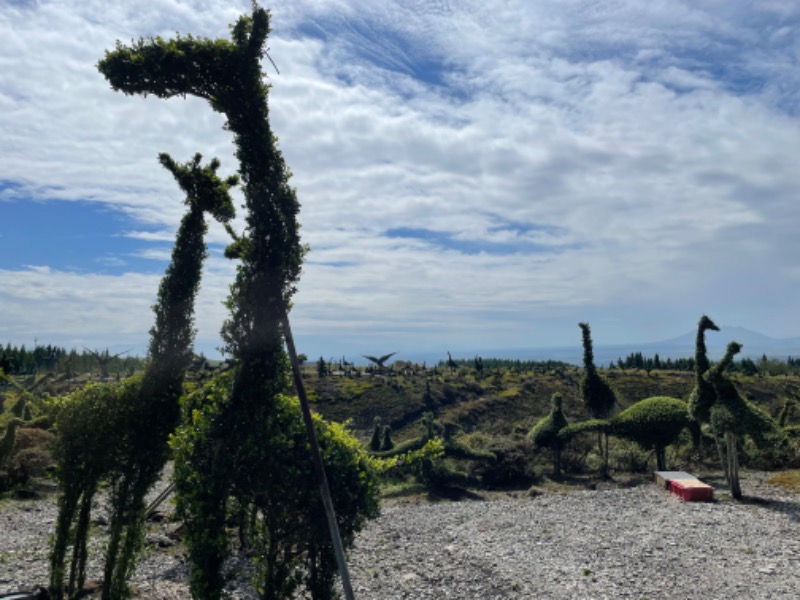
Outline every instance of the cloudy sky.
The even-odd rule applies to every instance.
[[[273,2],[269,53],[279,71],[267,62],[271,117],[302,205],[302,239],[311,246],[291,316],[300,351],[313,357],[441,350],[491,353],[491,349],[580,345],[579,320],[591,323],[596,344],[632,343],[671,338],[693,329],[700,315],[781,338],[800,335],[797,307],[800,279],[800,5],[794,0],[739,3],[723,1],[421,0],[290,0]],[[220,117],[201,100],[129,97],[112,91],[94,66],[116,40],[180,33],[227,38],[229,24],[251,7],[248,0],[184,0],[0,0],[0,343],[126,349],[144,355],[156,292],[183,209],[181,192],[155,157],[164,150],[183,162],[197,152],[222,159],[222,175],[236,171],[231,138]],[[221,256],[227,234],[213,225],[209,237],[211,250],[197,307],[198,350],[214,355],[234,266]]]

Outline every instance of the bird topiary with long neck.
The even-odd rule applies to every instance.
[[[590,327],[588,323],[578,323],[582,331],[583,347],[583,356],[584,372],[580,382],[580,387],[583,399],[586,406],[594,419],[605,419],[609,417],[617,402],[616,394],[606,380],[598,373],[594,363],[592,340]],[[606,434],[598,431],[598,448],[602,461],[601,471],[604,475],[608,473],[608,439]]]
[[[688,400],[688,413],[693,422],[691,426],[695,447],[699,449],[702,441],[702,428],[703,424],[709,423],[711,406],[715,403],[717,397],[712,384],[707,378],[707,374],[710,368],[705,340],[705,331],[720,331],[719,327],[706,315],[702,315],[698,322],[696,339],[695,356],[695,383]],[[712,425],[711,430],[726,480],[728,481],[727,463],[721,433],[714,430]]]
[[[708,379],[715,390],[716,400],[709,410],[710,421],[715,431],[723,435],[725,439],[725,463],[731,495],[736,499],[741,499],[742,495],[739,472],[738,442],[745,436],[749,436],[760,448],[772,443],[780,443],[785,434],[775,421],[757,406],[740,395],[734,383],[725,373],[736,354],[740,352],[742,346],[735,342],[730,342],[723,358],[715,367],[708,372]]]
[[[549,448],[553,453],[554,476],[560,477],[561,473],[561,453],[566,442],[559,434],[562,430],[568,426],[568,422],[563,412],[563,400],[560,394],[554,393],[551,399],[551,410],[549,414],[537,422],[529,433],[529,437],[537,447]]]
[[[699,423],[704,423],[708,421],[710,408],[717,399],[712,385],[704,376],[710,367],[705,340],[705,332],[709,330],[714,331],[719,331],[719,327],[707,316],[703,315],[698,322],[695,351],[695,385],[689,397],[688,406],[690,417]]]

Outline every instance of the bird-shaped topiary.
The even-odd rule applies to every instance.
[[[562,396],[558,393],[554,393],[551,399],[551,410],[549,414],[537,422],[529,433],[529,438],[538,447],[549,448],[553,453],[553,459],[554,475],[559,478],[561,474],[561,453],[566,442],[563,438],[559,436],[562,430],[568,426],[568,422],[563,411],[563,401]]]
[[[738,443],[741,438],[748,435],[760,448],[772,443],[779,443],[785,434],[775,421],[758,407],[741,396],[732,380],[724,374],[733,358],[743,347],[736,342],[730,342],[723,358],[714,368],[709,371],[708,378],[716,393],[716,399],[709,412],[711,424],[715,431],[725,436],[725,462],[731,494],[736,499],[742,499],[742,494],[739,476]]]
[[[588,323],[579,323],[582,333],[584,353],[583,354],[584,372],[580,382],[581,393],[585,404],[594,419],[606,419],[611,413],[617,401],[616,394],[605,379],[599,375],[594,364],[591,331]],[[598,448],[602,461],[601,472],[606,475],[608,471],[608,440],[606,435],[598,431]]]

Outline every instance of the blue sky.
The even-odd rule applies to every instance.
[[[303,240],[311,246],[291,315],[300,351],[315,356],[426,352],[580,345],[579,320],[591,323],[596,344],[639,343],[671,338],[692,329],[701,314],[778,338],[800,336],[797,302],[800,279],[800,202],[800,5],[791,1],[760,2],[430,1],[299,0],[270,3],[273,31],[268,44],[279,73],[268,63],[271,119],[300,197]],[[222,175],[236,171],[231,140],[221,117],[199,100],[127,97],[111,91],[94,66],[115,41],[180,32],[209,37],[228,37],[228,27],[250,2],[150,0],[128,2],[26,0],[0,3],[0,344],[32,344],[34,339],[60,345],[145,352],[156,292],[183,209],[181,192],[155,157],[164,150],[184,162],[196,152],[220,158]],[[221,256],[227,234],[215,224],[208,233],[211,250],[197,306],[198,350],[214,355],[234,266]]]

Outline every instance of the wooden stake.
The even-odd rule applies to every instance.
[[[299,398],[310,447],[311,457],[327,518],[331,538],[338,565],[339,573],[347,600],[355,600],[352,589],[343,546],[327,479],[313,424],[312,418],[297,356],[286,307],[283,305],[281,318],[284,335],[292,367],[295,388]]]

